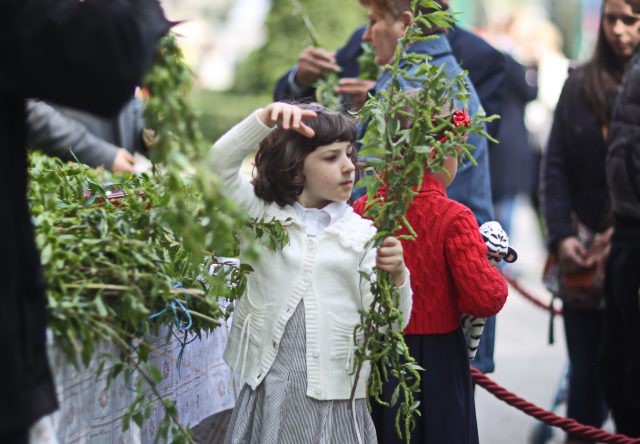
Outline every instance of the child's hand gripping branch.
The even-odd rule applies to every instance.
[[[516,261],[518,256],[516,251],[509,245],[509,238],[497,221],[490,221],[483,224],[480,228],[480,232],[487,248],[487,258],[492,266],[496,266],[503,260],[508,263],[512,263]],[[486,320],[486,318],[476,317],[464,312],[461,317],[461,324],[468,346],[468,358],[474,360]]]
[[[405,280],[405,266],[402,246],[400,242],[397,238],[391,236],[384,239],[377,251],[376,266],[379,270],[389,272],[390,276],[390,280],[393,285],[397,287],[403,285]]]

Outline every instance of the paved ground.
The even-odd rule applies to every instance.
[[[547,345],[549,314],[510,289],[510,295],[506,305],[498,317],[496,347],[496,372],[489,375],[495,382],[525,399],[547,410],[550,406],[567,362],[562,322],[561,318],[555,318],[555,345]],[[537,423],[534,419],[495,398],[481,387],[476,388],[476,400],[480,439],[481,444],[543,444],[539,441],[535,443],[531,441],[533,431]],[[546,253],[539,235],[533,211],[524,201],[519,201],[515,211],[512,244],[519,251],[519,261],[512,266],[520,283],[537,296],[550,297],[539,280]],[[225,414],[211,418],[198,427],[198,442],[214,444],[224,430]],[[564,440],[564,433],[556,430],[546,444],[561,444]],[[565,415],[564,406],[560,407],[558,414]],[[611,423],[607,423],[605,429],[612,431]]]

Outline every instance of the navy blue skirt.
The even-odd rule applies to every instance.
[[[412,433],[411,443],[446,444],[479,444],[471,375],[463,333],[458,329],[453,332],[445,334],[417,335],[404,335],[411,354],[426,371],[422,373],[421,390],[415,397],[421,402],[420,407],[422,415],[416,419],[416,426]],[[396,409],[383,407],[372,401],[372,416],[379,442],[384,444],[405,443],[397,436],[395,428],[395,419]],[[384,399],[389,400],[396,385],[396,379],[390,376],[390,381],[384,387]]]

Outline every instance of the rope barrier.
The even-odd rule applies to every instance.
[[[607,444],[640,444],[640,438],[632,438],[625,435],[617,434],[612,434],[600,429],[590,426],[583,425],[572,419],[568,418],[564,418],[541,408],[523,399],[512,393],[497,384],[477,369],[471,367],[471,374],[474,382],[482,387],[497,398],[533,417],[550,425],[561,428],[569,434],[579,436],[585,439]]]
[[[513,278],[503,274],[506,281],[519,293],[526,299],[530,301],[535,305],[548,311],[550,311],[551,307],[550,303],[544,302],[539,298],[535,296],[525,289],[517,280]],[[554,311],[556,315],[562,315],[562,311],[554,307]]]

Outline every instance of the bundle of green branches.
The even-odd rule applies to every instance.
[[[415,239],[415,233],[406,219],[405,215],[420,187],[425,171],[442,171],[445,157],[462,149],[462,157],[474,162],[470,151],[474,147],[466,143],[466,137],[473,132],[488,137],[484,130],[484,122],[493,120],[477,113],[462,132],[452,121],[450,110],[460,110],[469,97],[463,75],[449,79],[442,68],[429,64],[428,56],[404,52],[412,43],[435,37],[423,37],[418,24],[441,27],[450,25],[451,17],[431,0],[413,0],[414,17],[405,36],[399,41],[392,63],[384,68],[391,73],[391,85],[376,97],[368,100],[361,111],[360,119],[368,125],[360,154],[366,161],[366,173],[357,186],[367,187],[368,207],[365,215],[373,220],[379,231],[372,242],[377,247],[385,237],[400,233],[400,237]],[[354,366],[357,377],[364,362],[370,361],[372,369],[368,387],[368,398],[387,406],[400,405],[396,418],[396,432],[408,442],[418,411],[419,401],[414,400],[414,393],[419,391],[421,368],[410,355],[399,327],[402,323],[402,315],[398,308],[399,291],[392,286],[386,273],[378,273],[377,279],[370,279],[374,300],[368,311],[361,312],[361,321],[354,331],[354,339],[364,334],[364,340],[359,343]],[[382,399],[382,384],[390,377],[397,379],[398,383],[390,399]],[[399,79],[421,82],[419,89],[409,92],[402,90]],[[416,11],[419,4],[435,10],[426,16]],[[381,199],[375,196],[383,185],[385,189],[385,198]],[[430,150],[435,150],[435,156],[429,156]]]
[[[108,382],[124,371],[128,384],[134,385],[129,376],[134,373],[142,375],[136,387],[137,394],[123,420],[126,429],[131,419],[140,425],[151,412],[154,399],[146,394],[148,388],[160,399],[157,384],[163,379],[157,368],[147,362],[150,348],[146,340],[158,326],[170,322],[161,317],[151,320],[151,315],[162,310],[169,304],[178,303],[186,308],[180,315],[192,319],[191,331],[198,335],[210,331],[217,326],[222,315],[216,295],[201,276],[206,270],[194,270],[190,265],[190,257],[173,231],[163,223],[158,210],[176,198],[159,177],[144,175],[127,179],[114,177],[107,173],[76,164],[65,165],[59,160],[33,154],[31,158],[29,198],[37,241],[46,277],[50,329],[57,345],[74,365],[87,365],[96,358],[100,361],[99,372],[109,362]],[[175,406],[170,400],[163,400],[166,412],[165,421],[159,425],[159,438],[173,437],[179,442],[189,442],[190,432],[180,424]],[[115,345],[119,356],[95,355],[104,343]]]
[[[242,294],[249,265],[224,264],[210,273],[210,266],[218,263],[222,257],[236,257],[241,239],[247,244],[249,258],[266,248],[278,248],[287,241],[286,233],[278,223],[249,220],[248,216],[226,197],[218,179],[207,167],[207,148],[187,99],[192,77],[173,36],[168,34],[161,42],[154,65],[144,84],[146,124],[155,132],[152,161],[163,164],[150,174],[127,177],[33,154],[31,160],[29,197],[36,237],[46,275],[50,327],[56,343],[76,366],[99,359],[99,372],[109,362],[108,382],[123,373],[126,384],[136,388],[136,396],[123,417],[123,427],[128,429],[131,419],[140,426],[151,415],[154,404],[161,401],[166,416],[158,426],[156,441],[193,442],[190,430],[181,424],[174,402],[161,397],[157,387],[162,378],[160,371],[148,362],[150,348],[149,341],[159,325],[167,325],[184,335],[199,336],[214,329],[229,313],[228,303]],[[114,344],[119,356],[97,354],[100,344]]]

